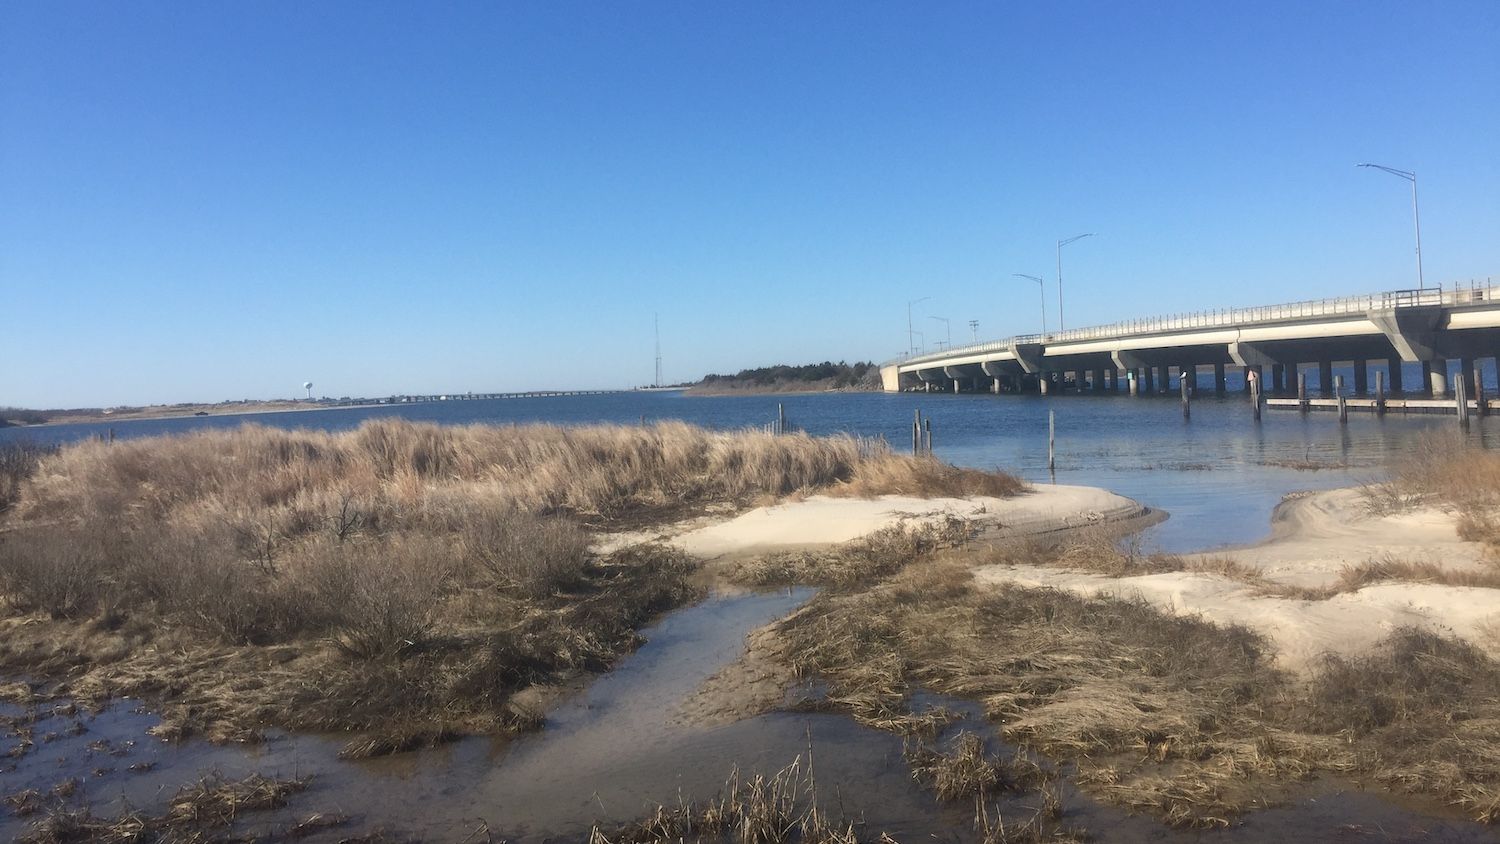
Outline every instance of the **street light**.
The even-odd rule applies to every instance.
[[[1031,280],[1039,284],[1039,291],[1041,298],[1042,328],[1042,334],[1044,338],[1047,332],[1046,325],[1045,286],[1045,281],[1040,277],[1025,274],[1013,273],[1013,276]]]
[[[932,297],[928,296],[913,300],[908,301],[908,334],[909,354],[915,354],[914,337],[914,333],[912,323],[912,309],[913,305],[927,300]]]
[[[969,320],[969,327],[971,328],[972,338],[972,342],[977,345],[977,329],[979,322],[976,318]]]
[[[1416,244],[1416,253],[1419,281],[1419,289],[1426,289],[1423,277],[1420,237],[1420,223],[1418,209],[1417,178],[1415,173],[1397,169],[1377,164],[1361,163],[1356,166],[1377,169],[1410,181],[1411,185]]]
[[[1069,238],[1057,241],[1057,261],[1058,283],[1059,291],[1058,295],[1059,317],[1059,330],[1061,331],[1065,328],[1063,313],[1062,288],[1062,274],[1061,251],[1062,247],[1076,241],[1093,235],[1093,233],[1085,233]]]
[[[946,335],[947,339],[946,342],[951,348],[951,327],[949,319],[945,317],[934,316],[930,316],[931,319],[943,322],[946,329]]]

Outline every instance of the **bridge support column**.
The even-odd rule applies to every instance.
[[[1389,389],[1392,395],[1399,395],[1403,393],[1402,373],[1403,365],[1402,360],[1398,357],[1393,357],[1388,359],[1387,366]]]
[[[1138,397],[1139,393],[1139,376],[1137,368],[1131,368],[1126,371],[1126,375],[1128,394],[1131,397]]]
[[[1318,362],[1319,384],[1319,391],[1322,396],[1331,396],[1333,392],[1332,362],[1327,360]]]
[[[956,378],[952,378],[953,389],[953,393],[958,394],[960,391],[960,379]]]
[[[1279,394],[1285,391],[1286,377],[1286,366],[1283,364],[1273,364],[1271,368],[1271,377],[1272,381],[1271,386],[1273,393]]]
[[[1427,375],[1427,386],[1429,395],[1438,398],[1446,397],[1448,390],[1447,380],[1448,368],[1446,359],[1439,358],[1424,364],[1424,370]]]
[[[1145,366],[1140,369],[1140,385],[1139,390],[1141,395],[1151,395],[1154,391],[1154,378],[1152,366]]]
[[[1368,393],[1368,368],[1367,361],[1363,360],[1355,360],[1353,363],[1353,382],[1355,395],[1363,397]]]
[[[1170,383],[1170,367],[1166,365],[1157,366],[1157,381],[1159,382],[1156,386],[1157,391],[1165,392],[1169,389]]]
[[[1464,383],[1466,390],[1466,395],[1471,398],[1480,394],[1476,389],[1477,385],[1474,378],[1475,366],[1475,359],[1472,357],[1462,357],[1460,366],[1459,377]]]
[[[1215,363],[1214,366],[1215,391],[1216,395],[1221,396],[1225,395],[1227,387],[1225,365],[1222,363]]]
[[[992,392],[997,395],[1001,393],[1001,380],[998,376],[993,378]]]
[[[1044,396],[1049,395],[1050,391],[1050,381],[1051,373],[1046,371],[1037,373],[1037,380],[1039,393]]]
[[[1105,391],[1105,370],[1102,368],[1094,368],[1092,375],[1092,390],[1097,393]]]

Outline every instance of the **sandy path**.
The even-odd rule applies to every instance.
[[[1013,498],[919,498],[907,496],[884,496],[872,499],[840,498],[819,496],[752,510],[729,520],[696,528],[672,537],[672,542],[694,556],[706,559],[842,543],[898,523],[916,524],[939,521],[950,516],[977,522],[987,534],[1015,536],[1045,533],[1073,527],[1119,521],[1144,516],[1148,511],[1136,502],[1099,488],[1045,484]]]
[[[1324,653],[1359,654],[1399,627],[1416,626],[1467,639],[1500,657],[1500,590],[1402,582],[1383,582],[1321,601],[1259,596],[1248,584],[1215,574],[1178,572],[1118,578],[1052,568],[1028,566],[989,566],[976,571],[978,581],[1064,589],[1079,593],[1136,596],[1178,615],[1199,615],[1213,621],[1245,625],[1265,635],[1275,648],[1278,664],[1293,670],[1305,669]],[[1386,516],[1369,513],[1360,490],[1340,489],[1293,499],[1277,509],[1274,538],[1255,546],[1212,553],[1259,568],[1267,579],[1302,585],[1334,582],[1343,567],[1383,557],[1432,562],[1460,570],[1485,566],[1480,545],[1459,540],[1453,516],[1428,507]]]

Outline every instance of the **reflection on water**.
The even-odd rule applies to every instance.
[[[65,735],[73,719],[59,715],[35,726],[36,749],[0,767],[0,791],[7,793],[79,776],[88,805],[105,814],[130,806],[157,811],[178,786],[205,773],[315,775],[313,786],[287,809],[248,818],[240,832],[272,832],[315,810],[349,813],[352,825],[306,839],[335,841],[355,830],[382,829],[438,841],[461,840],[482,829],[524,840],[583,835],[592,823],[628,820],[659,802],[712,797],[735,766],[746,772],[773,772],[812,747],[820,795],[836,809],[903,840],[971,838],[971,807],[942,807],[911,782],[898,739],[832,715],[777,713],[714,729],[673,725],[672,710],[703,679],[739,654],[746,632],[788,612],[808,597],[806,589],[771,594],[721,595],[667,616],[644,633],[649,642],[617,668],[550,712],[546,730],[506,742],[475,737],[434,750],[353,764],[336,760],[342,737],[273,735],[262,748],[218,748],[196,741],[164,746],[143,733],[155,719],[122,706],[80,720],[87,732]],[[937,455],[963,465],[1008,468],[1039,484],[1051,481],[1045,466],[1048,411],[1057,414],[1058,483],[1104,486],[1172,514],[1149,532],[1149,543],[1171,551],[1253,542],[1268,535],[1270,509],[1289,491],[1347,485],[1381,477],[1385,460],[1428,431],[1454,429],[1451,417],[1353,416],[1345,427],[1331,414],[1267,413],[1258,426],[1239,397],[1199,400],[1185,421],[1176,401],[1119,397],[928,396],[869,394],[701,398],[670,394],[619,395],[463,402],[383,408],[0,430],[0,436],[67,441],[113,428],[119,437],[172,433],[251,422],[274,425],[343,429],[384,414],[448,423],[549,421],[571,423],[677,418],[721,429],[762,425],[785,403],[788,419],[812,433],[848,432],[906,443],[914,409],[933,419]],[[1253,814],[1238,828],[1212,836],[1238,841],[1449,840],[1492,840],[1486,829],[1458,819],[1438,820],[1398,808],[1389,799],[1324,783],[1284,807]],[[1069,794],[1069,818],[1105,841],[1199,840]],[[1280,461],[1320,461],[1346,467],[1315,473],[1263,465]],[[1476,421],[1471,436],[1484,443],[1497,436],[1494,420]],[[16,835],[22,822],[0,817],[0,838]]]

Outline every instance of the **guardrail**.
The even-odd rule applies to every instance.
[[[1318,317],[1363,314],[1371,311],[1424,306],[1457,306],[1500,301],[1500,286],[1494,286],[1487,280],[1484,284],[1446,290],[1435,288],[1387,291],[1373,294],[1317,299],[1277,305],[1205,311],[1125,321],[1099,326],[1053,332],[1042,335],[1025,335],[889,360],[882,365],[905,364],[944,360],[968,355],[1011,350],[1017,345],[1062,343],[1143,335],[1191,329],[1239,327]]]

